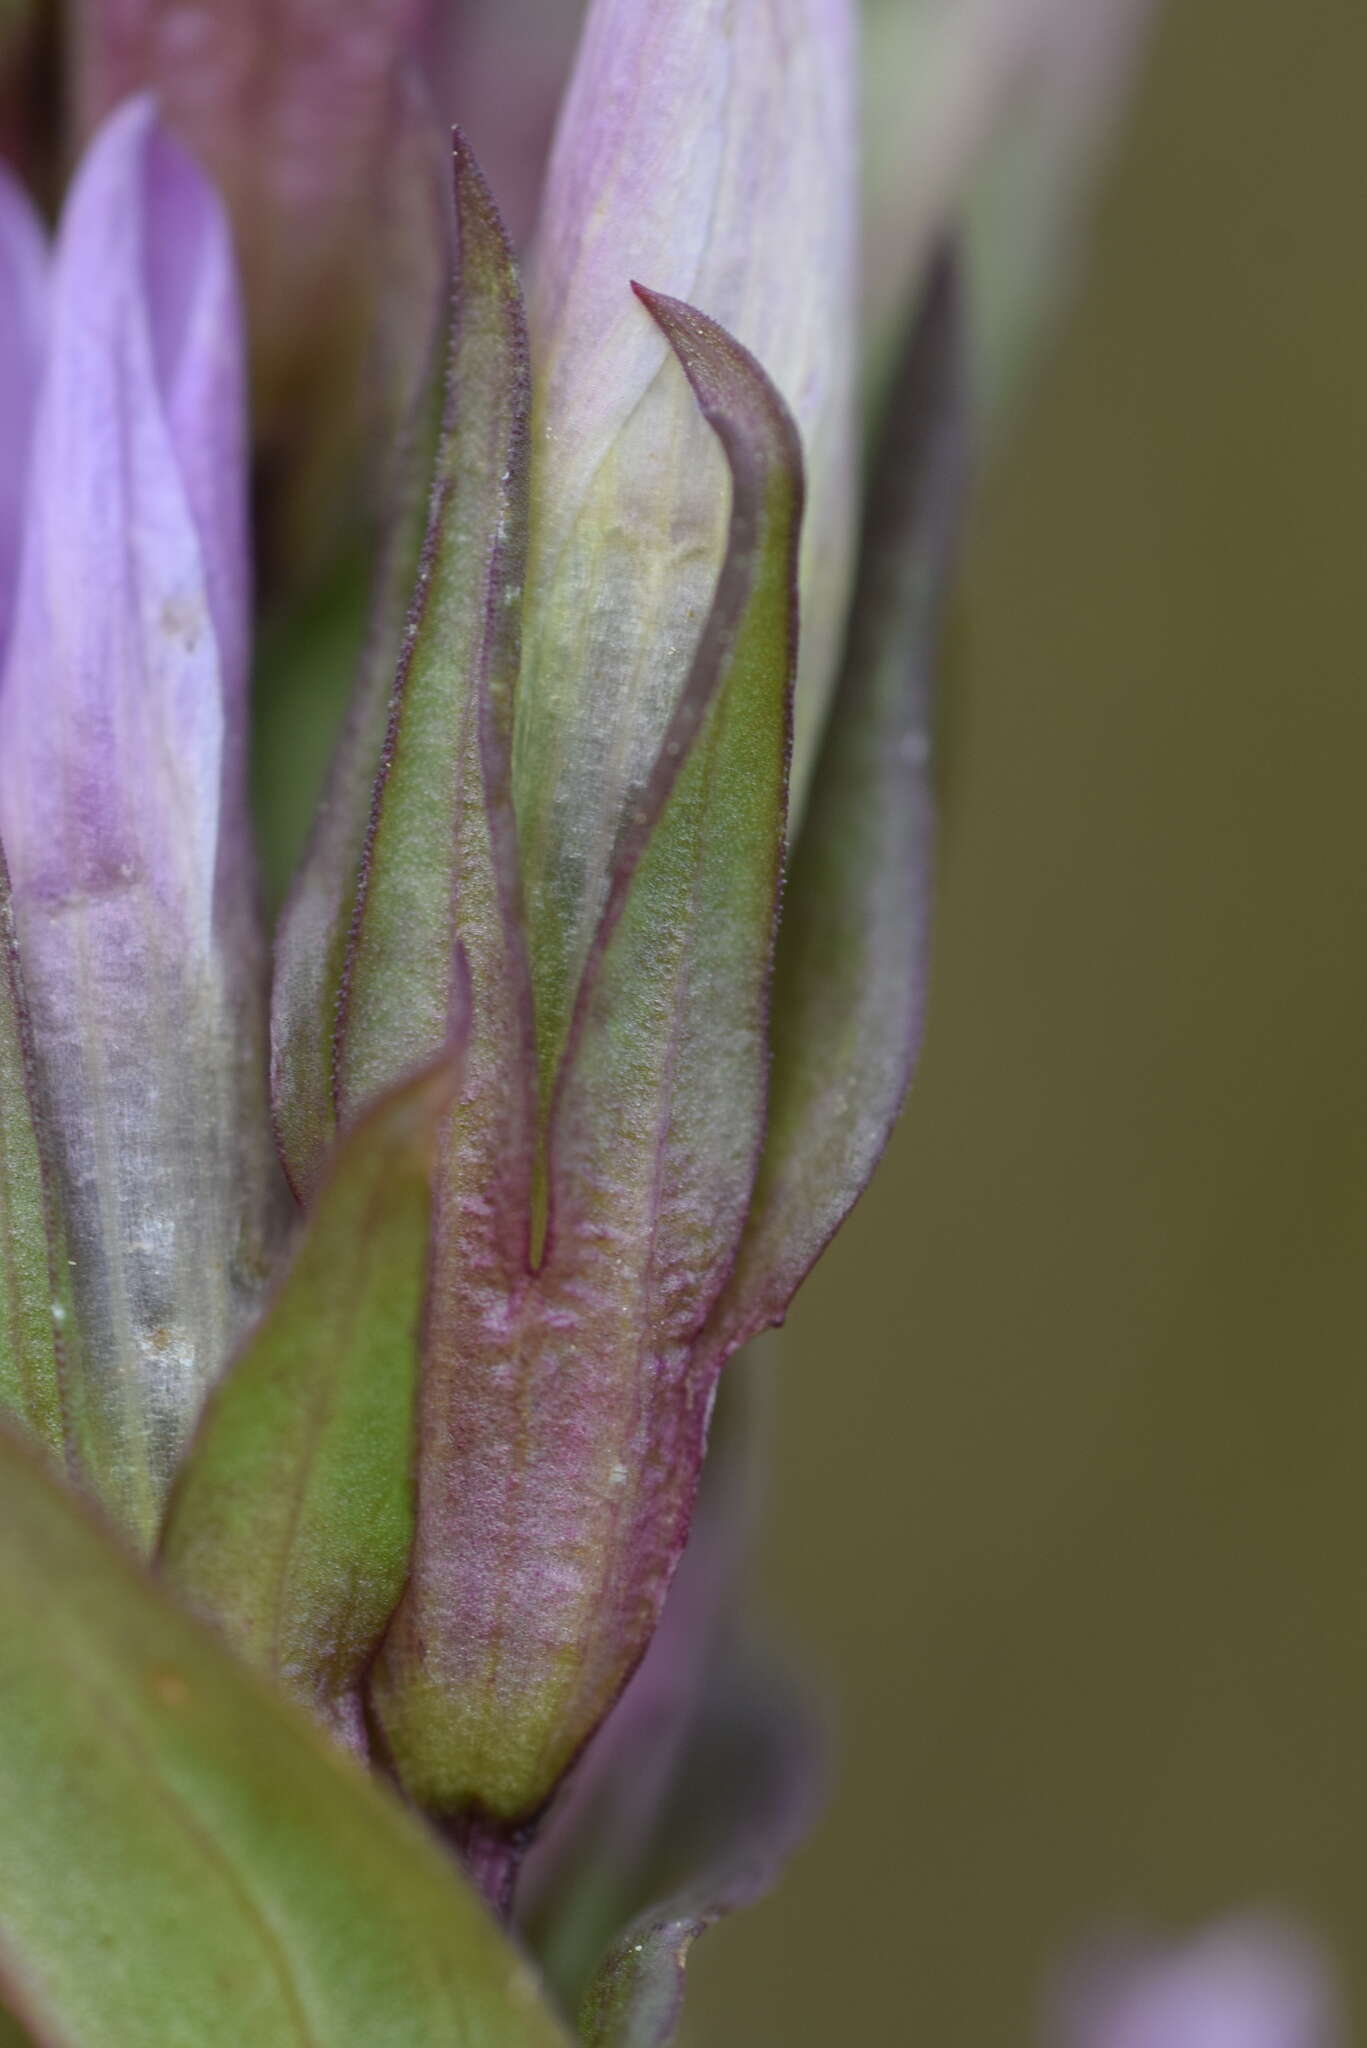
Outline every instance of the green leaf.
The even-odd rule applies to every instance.
[[[288,1272],[247,1345],[211,1399],[173,1491],[160,1549],[163,1573],[188,1604],[218,1624],[238,1651],[362,1748],[358,1685],[402,1590],[413,1536],[415,1436],[420,1324],[426,1277],[430,1179],[438,1121],[451,1100],[457,1073],[448,1061],[392,1092],[346,1136],[316,1198]]]
[[[960,284],[955,262],[945,254],[935,266],[883,432],[881,463],[873,485],[845,667],[788,885],[777,955],[773,1002],[773,1059],[768,1127],[746,1235],[706,1340],[713,1355],[723,1358],[767,1324],[780,1322],[796,1289],[867,1184],[902,1105],[919,1048],[925,1004],[933,859],[934,803],[931,777],[933,676],[943,602],[953,567],[966,470],[966,377]]]
[[[67,1404],[66,1353],[72,1335],[69,1267],[55,1192],[33,1094],[31,1045],[7,870],[0,853],[0,1408],[73,1475],[79,1464]]]
[[[648,1641],[688,1527],[711,1395],[689,1376],[687,1348],[724,1278],[748,1200],[762,1125],[767,981],[781,858],[795,632],[794,590],[802,489],[796,429],[760,366],[712,321],[677,302],[646,294],[726,452],[734,481],[729,549],[690,677],[644,796],[623,824],[603,923],[590,955],[564,1068],[554,1094],[547,1166],[549,1212],[540,1267],[528,1264],[524,1162],[492,1153],[439,1223],[425,1387],[419,1533],[411,1580],[376,1667],[371,1698],[402,1779],[420,1803],[511,1839],[537,1812],[618,1694]],[[489,1204],[505,1203],[506,1228],[490,1223]]]
[[[562,2038],[526,1972],[438,1847],[384,1790],[170,1601],[18,1445],[0,1440],[0,1811],[0,1948],[7,1995],[39,2038],[78,2048],[281,2048],[549,2048]]]

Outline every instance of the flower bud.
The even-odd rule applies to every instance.
[[[658,328],[628,288],[633,278],[700,308],[758,357],[792,410],[803,439],[809,498],[801,568],[802,646],[796,719],[798,781],[830,686],[847,597],[853,520],[854,172],[852,10],[845,0],[703,0],[684,8],[656,0],[595,0],[552,150],[528,289],[533,373],[531,531],[514,769],[544,1070],[551,1071],[621,830],[639,799],[688,670],[722,561],[727,522],[726,469]]]
[[[9,860],[40,1092],[54,1143],[75,1275],[78,1368],[101,1408],[95,1489],[146,1540],[186,1431],[260,1287],[272,1168],[264,1103],[259,961],[245,810],[243,733],[249,623],[243,362],[227,221],[206,180],[138,100],[114,115],[95,142],[68,201],[53,272],[51,328],[23,510],[24,549],[0,704],[0,832]]]

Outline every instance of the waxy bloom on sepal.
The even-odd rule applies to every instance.
[[[96,139],[68,200],[53,268],[50,329],[22,515],[22,560],[0,699],[0,832],[10,869],[39,1100],[70,1244],[76,1306],[70,1367],[94,1411],[85,1479],[139,1538],[148,1541],[186,1433],[262,1285],[274,1176],[261,1080],[260,960],[244,794],[244,723],[249,624],[243,364],[232,256],[225,216],[205,180],[140,100],[115,115]]]
[[[1292,1927],[1261,1917],[1231,1921],[1184,1945],[1131,1945],[1082,1961],[1057,1990],[1046,2019],[1044,2048],[1347,2048],[1346,2022],[1333,1974],[1322,1951]]]

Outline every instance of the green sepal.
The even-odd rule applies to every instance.
[[[525,1156],[515,1115],[484,1124],[508,1135],[498,1148],[452,1152],[438,1228],[425,1375],[419,1531],[411,1579],[372,1676],[371,1701],[402,1782],[419,1803],[507,1844],[503,1884],[519,1840],[615,1699],[647,1644],[688,1528],[712,1392],[690,1378],[689,1346],[723,1280],[741,1225],[762,1133],[768,977],[782,857],[803,472],[795,427],[763,369],[713,322],[681,303],[643,292],[723,446],[734,480],[728,551],[687,684],[641,801],[624,820],[602,923],[592,948],[549,1118],[546,1234],[535,1269],[528,1263]],[[521,1040],[506,1031],[489,1101],[509,1100],[521,1068]]]
[[[693,308],[636,287],[670,343],[703,413],[722,441],[733,478],[732,524],[726,557],[693,668],[641,803],[623,826],[602,923],[586,966],[557,1095],[551,1133],[551,1258],[593,1264],[592,1246],[610,1240],[618,1262],[630,1247],[644,1349],[654,1352],[694,1336],[730,1264],[749,1200],[764,1126],[770,977],[782,872],[798,629],[796,567],[804,500],[802,457],[796,426],[762,368],[723,330]]]
[[[409,603],[421,560],[445,379],[444,317],[451,262],[449,209],[439,149],[416,109],[410,107],[393,184],[399,200],[388,261],[395,274],[380,297],[374,352],[379,400],[372,433],[385,452],[376,488],[382,508],[373,587],[362,632],[341,586],[328,611],[314,598],[295,621],[279,621],[268,645],[269,673],[259,682],[255,715],[258,760],[270,739],[290,741],[292,722],[337,722],[338,679],[354,667],[355,677],[304,854],[287,895],[276,934],[271,1013],[271,1095],[277,1139],[286,1176],[300,1201],[312,1190],[338,1132],[333,1066],[336,1015],[371,816],[373,788],[384,748],[394,674],[403,652]],[[258,790],[274,800],[273,837],[289,837],[277,775],[263,762],[258,768]],[[330,676],[312,646],[320,626],[329,637]]]
[[[437,2041],[475,2048],[551,2048],[563,2039],[527,1972],[436,1844],[393,1798],[187,1614],[11,1439],[0,1440],[0,1811],[0,1962],[7,1998],[40,2040],[84,2048],[428,2048]]]
[[[69,1408],[68,1353],[74,1338],[69,1260],[34,1091],[31,1043],[7,869],[0,852],[0,1410],[74,1478],[80,1473],[80,1459]]]
[[[343,1140],[313,1203],[288,1271],[247,1344],[211,1398],[173,1489],[161,1543],[162,1574],[188,1604],[217,1624],[239,1652],[360,1748],[359,1683],[403,1588],[413,1536],[420,1327],[426,1279],[431,1174],[438,1124],[455,1091],[457,1062],[449,1059],[389,1093]]]
[[[478,1094],[487,1069],[530,1070],[530,997],[517,964],[516,851],[508,779],[513,699],[518,673],[526,516],[526,428],[529,376],[521,291],[507,236],[471,152],[458,131],[453,138],[457,261],[443,414],[427,528],[367,821],[332,1032],[332,1095],[340,1115],[350,1114],[445,1043],[463,955],[473,998],[470,1088]]]
[[[769,1116],[758,1177],[736,1264],[709,1326],[704,1346],[721,1361],[763,1327],[782,1320],[792,1296],[867,1184],[902,1105],[919,1051],[925,1013],[934,854],[933,693],[944,601],[954,569],[968,466],[966,340],[959,267],[951,251],[937,259],[912,331],[881,439],[881,454],[870,495],[845,664],[788,882],[775,966]]]
[[[690,1739],[678,1764],[671,1796],[657,1823],[651,1859],[636,1878],[650,1900],[623,1928],[601,1958],[578,2013],[578,2033],[586,2048],[666,2048],[675,2040],[683,2012],[687,1964],[694,1942],[725,1916],[754,1904],[769,1891],[816,1819],[823,1787],[820,1736],[814,1717],[780,1662],[751,1646],[732,1645],[713,1667]]]

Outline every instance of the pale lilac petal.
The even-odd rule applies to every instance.
[[[19,185],[0,167],[0,657],[7,641],[18,569],[23,493],[38,383],[46,332],[47,249],[38,217]]]
[[[1099,150],[1122,102],[1156,0],[921,0],[866,0],[864,131],[868,147],[865,184],[864,332],[875,377],[887,364],[943,234],[968,222],[984,395],[992,398],[1039,318],[1072,242]]]
[[[41,1087],[55,1128],[73,1251],[82,1366],[105,1400],[96,1483],[128,1524],[146,1539],[177,1450],[260,1282],[269,1149],[260,1068],[259,949],[252,911],[241,736],[248,633],[242,346],[226,217],[206,180],[162,131],[145,99],[112,116],[79,172],[62,225],[53,272],[50,346],[34,432],[21,574],[0,702],[0,832],[9,858]]]
[[[1011,397],[1048,326],[1066,309],[1069,288],[1086,248],[1086,231],[1099,169],[1135,76],[1155,0],[1111,0],[1097,8],[1055,7],[974,179],[967,206],[967,244],[975,307],[976,345],[975,380],[984,413],[994,416]]]
[[[601,905],[614,843],[656,754],[710,604],[727,528],[725,467],[663,337],[628,287],[634,277],[711,315],[757,356],[788,403],[802,432],[809,487],[802,564],[803,628],[794,780],[800,784],[829,687],[847,600],[854,510],[854,12],[846,0],[594,0],[553,147],[528,284],[534,375],[532,522],[515,766],[538,994],[554,1031],[559,990],[571,986]]]
[[[146,208],[143,228],[147,301],[156,376],[193,526],[198,536],[227,701],[241,700],[246,686],[250,616],[250,589],[244,485],[247,457],[241,316],[232,247],[215,198],[200,172],[174,141],[154,127],[148,136],[143,176]]]
[[[1045,2048],[1347,2048],[1346,2025],[1335,1979],[1324,1953],[1306,1937],[1278,1920],[1260,1917],[1232,1921],[1181,1947],[1131,1949],[1081,1965],[1059,1991],[1045,2037]]]
[[[181,921],[185,939],[207,952],[212,920],[226,715],[245,687],[246,601],[241,369],[226,226],[211,191],[186,157],[157,130],[149,102],[137,102],[110,121],[76,184],[59,239],[52,289],[52,347],[39,406],[25,515],[26,545],[1,713],[0,801],[17,894],[52,897],[144,879]]]

